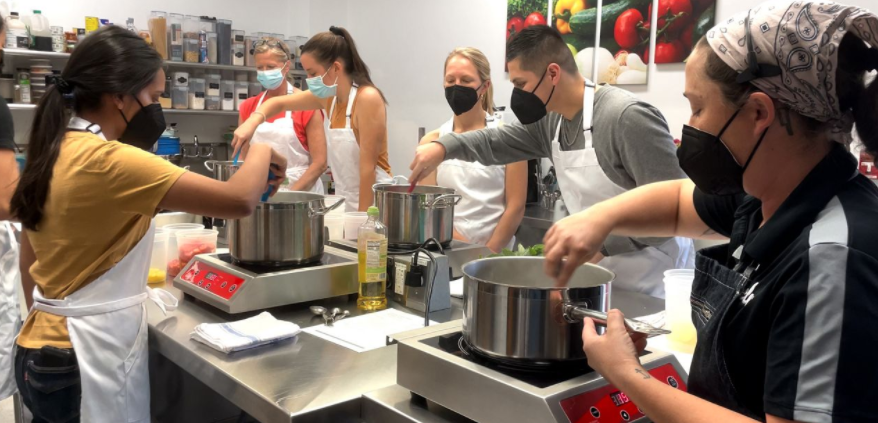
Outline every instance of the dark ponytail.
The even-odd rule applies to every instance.
[[[163,61],[157,52],[136,34],[117,26],[107,26],[91,34],[76,47],[60,76],[47,90],[37,107],[30,134],[25,168],[11,200],[11,212],[27,229],[35,231],[43,217],[53,172],[72,114],[100,108],[107,94],[123,94],[136,95],[150,84],[162,66]]]
[[[360,56],[352,37],[346,29],[340,27],[332,26],[329,31],[319,33],[307,41],[301,49],[301,54],[310,53],[318,62],[327,67],[336,60],[340,60],[344,65],[345,72],[353,82],[360,86],[371,86],[377,90],[386,104],[386,99],[381,91],[372,82],[369,69]]]

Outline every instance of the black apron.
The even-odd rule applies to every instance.
[[[752,284],[754,269],[759,268],[754,263],[745,267],[746,259],[739,261],[734,258],[729,250],[733,246],[741,246],[748,233],[752,232],[754,222],[745,219],[735,221],[735,227],[729,244],[702,249],[696,256],[695,276],[691,292],[692,318],[697,331],[697,342],[692,361],[688,380],[690,393],[718,405],[757,420],[764,421],[764,414],[755,414],[742,405],[727,367],[723,332],[728,329],[725,322],[733,305],[746,296],[746,291]],[[737,263],[733,270],[724,263]]]

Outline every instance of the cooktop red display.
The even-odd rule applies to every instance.
[[[602,423],[611,422],[615,423],[633,421],[645,416],[625,393],[610,385],[603,387],[562,400],[560,404],[571,423]],[[658,380],[675,388],[686,391],[687,387],[681,376],[677,373],[672,364],[668,363],[648,371],[651,375]]]
[[[241,278],[224,272],[200,261],[195,261],[187,271],[182,274],[181,279],[184,281],[206,290],[226,300],[230,300],[242,287],[246,280]]]

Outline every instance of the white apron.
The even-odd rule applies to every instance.
[[[336,189],[335,194],[345,198],[345,207],[347,212],[357,211],[359,207],[359,199],[360,177],[359,173],[360,149],[351,126],[351,113],[355,98],[358,89],[356,85],[351,88],[346,111],[346,122],[344,128],[334,129],[330,128],[337,97],[333,98],[327,121],[327,151],[328,163],[331,170]],[[375,183],[391,183],[392,179],[386,171],[377,166],[375,170],[376,175]]]
[[[454,214],[454,228],[463,236],[474,244],[486,245],[491,238],[506,208],[506,166],[487,166],[480,163],[453,159],[442,162],[437,168],[437,185],[452,188],[463,197],[455,207]],[[440,127],[440,136],[453,132],[453,118]],[[491,115],[486,115],[487,128],[497,127],[498,123]],[[506,247],[511,249],[515,242],[514,236]]]
[[[564,202],[571,214],[577,213],[588,208],[597,203],[616,196],[627,191],[610,180],[599,165],[592,141],[592,124],[595,88],[592,82],[587,81],[583,103],[583,129],[585,137],[585,149],[562,152],[559,140],[563,120],[559,122],[552,145],[553,161]],[[612,285],[621,289],[642,292],[658,298],[664,298],[663,272],[668,269],[683,268],[692,268],[694,264],[694,249],[692,241],[688,238],[674,237],[658,247],[647,247],[642,250],[603,258],[598,264],[615,272],[617,276]]]
[[[146,282],[154,240],[155,226],[154,220],[145,235],[126,256],[107,272],[91,283],[62,299],[46,299],[41,293],[39,287],[34,288],[34,309],[66,318],[68,329],[79,367],[82,388],[81,421],[91,423],[150,422],[150,397],[148,367],[146,298],[153,300],[163,312],[176,310],[178,300],[167,291],[147,288]],[[75,117],[67,127],[76,130],[86,130],[102,137],[99,126]]]
[[[0,222],[0,401],[16,393],[17,389],[14,373],[14,343],[21,326],[20,309],[17,293],[18,286],[21,282],[19,268],[19,256],[20,246],[14,235],[12,223],[8,222]]]
[[[295,129],[291,111],[287,111],[284,117],[271,122],[264,122],[258,126],[250,142],[257,143],[263,143],[271,145],[276,151],[287,159],[287,165],[286,174],[288,183],[281,186],[281,190],[288,191],[290,187],[304,175],[311,163],[311,157],[298,138]],[[318,179],[309,192],[323,194],[324,190],[322,182]],[[264,101],[267,91],[262,94],[256,107],[257,109]],[[293,86],[287,82],[287,94],[293,94]]]

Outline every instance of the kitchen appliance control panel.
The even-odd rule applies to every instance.
[[[643,412],[632,402],[628,396],[611,385],[604,386],[563,400],[560,403],[570,423],[582,423],[633,422],[644,417]],[[647,371],[651,376],[672,387],[685,391],[687,390],[684,380],[670,362]]]
[[[200,261],[195,261],[180,277],[183,281],[210,292],[226,300],[230,300],[242,287],[246,280],[217,269]]]

